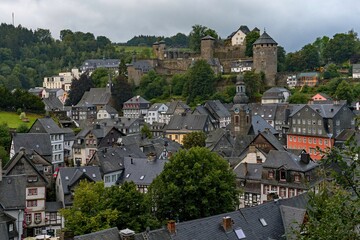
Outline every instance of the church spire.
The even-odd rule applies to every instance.
[[[241,72],[237,77],[236,88],[236,93],[233,99],[233,103],[236,104],[247,104],[248,102],[248,98],[246,94],[246,90],[244,81],[243,80],[244,78]]]

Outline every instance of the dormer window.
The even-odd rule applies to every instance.
[[[300,174],[298,173],[297,172],[294,176],[294,182],[300,182]]]
[[[274,172],[275,171],[272,170],[268,171],[268,179],[274,179]]]
[[[286,171],[283,169],[279,171],[279,180],[282,181],[286,181]]]

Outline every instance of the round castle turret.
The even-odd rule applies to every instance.
[[[268,86],[275,86],[276,84],[275,80],[277,72],[277,42],[275,41],[265,32],[253,43],[253,67],[257,73],[264,72],[265,74],[265,84]]]

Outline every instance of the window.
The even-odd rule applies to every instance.
[[[306,128],[302,128],[302,133],[305,134],[306,134]]]
[[[274,171],[272,170],[271,169],[268,173],[268,179],[274,179]]]
[[[114,175],[112,175],[112,182],[116,182],[116,174]]]
[[[320,120],[318,120],[318,125],[321,126],[322,125],[322,121]]]
[[[263,194],[268,194],[269,190],[269,185],[264,185],[263,192]]]
[[[298,173],[297,172],[294,176],[294,181],[296,182],[300,182],[300,174]]]
[[[267,226],[267,224],[264,218],[260,218],[259,220],[261,223],[263,227]]]
[[[50,212],[50,220],[57,220],[57,213],[56,212],[52,212],[51,214]]]
[[[37,200],[30,200],[28,201],[27,202],[27,207],[37,207]]]
[[[300,137],[298,137],[298,142],[302,142],[302,138]]]
[[[308,142],[311,144],[312,142],[312,137],[311,139],[310,137]]]
[[[305,125],[306,124],[306,120],[304,119],[302,119],[302,124]]]
[[[34,222],[36,223],[40,223],[41,221],[41,213],[35,213],[34,216]]]
[[[110,176],[105,176],[105,183],[109,183],[110,181]]]
[[[29,224],[32,222],[32,215],[30,214],[26,214],[26,223]]]
[[[290,198],[295,196],[295,190],[293,188],[289,188],[288,193],[288,197]]]
[[[285,198],[286,196],[286,188],[282,187],[280,187],[280,197]]]
[[[297,119],[297,124],[301,124],[301,119]]]
[[[37,195],[37,188],[30,188],[32,189],[28,189],[28,196]]]
[[[307,120],[307,124],[310,125],[311,125],[311,120]]]
[[[324,145],[328,145],[328,140],[326,138],[324,141]]]
[[[316,144],[317,143],[317,139],[315,138],[313,138],[313,143]]]
[[[322,129],[318,129],[318,134],[321,135],[322,135]]]
[[[286,171],[284,170],[280,170],[279,173],[279,180],[282,181],[286,181]]]
[[[319,139],[319,145],[322,145],[322,139]]]
[[[292,142],[292,136],[289,136],[289,141]]]
[[[307,138],[305,136],[303,139],[303,143],[306,143],[307,142]]]
[[[12,232],[14,230],[14,226],[11,222],[11,224],[9,224],[9,232]]]
[[[336,126],[340,126],[340,120],[336,120]]]

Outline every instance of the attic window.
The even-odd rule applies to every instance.
[[[140,178],[140,180],[143,180],[145,176],[143,174]]]
[[[126,178],[129,178],[130,174],[129,172],[126,176]]]
[[[264,218],[260,218],[259,220],[261,223],[263,227],[267,226],[267,224]]]
[[[66,175],[65,180],[69,180],[69,177],[67,176]]]
[[[235,230],[236,236],[239,238],[237,239],[242,239],[246,238],[246,237],[242,229],[240,228]]]
[[[93,173],[92,176],[94,179],[96,177],[95,173]]]

